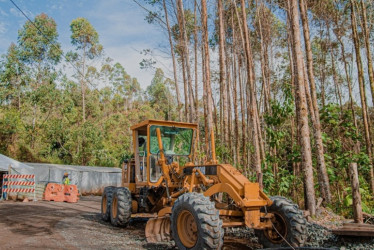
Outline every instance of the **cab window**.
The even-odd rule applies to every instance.
[[[164,151],[165,155],[189,156],[191,152],[191,147],[193,136],[193,129],[161,126],[151,126],[150,131],[150,154],[159,154],[159,148],[157,136],[156,131],[157,128],[161,128],[160,129]]]

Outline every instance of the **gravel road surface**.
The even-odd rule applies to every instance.
[[[147,220],[144,218],[133,218],[128,228],[116,228],[101,220],[100,215],[100,207],[101,197],[95,196],[85,196],[77,203],[53,202],[44,201],[30,202],[25,203],[21,202],[5,201],[0,201],[0,249],[164,249],[175,249],[173,242],[156,244],[148,244],[145,240],[144,228]],[[242,242],[234,237],[228,237],[225,249],[246,249],[252,242]]]
[[[101,197],[95,196],[85,196],[77,203],[51,202],[46,201],[28,202],[0,201],[0,249],[123,249],[175,249],[173,242],[154,244],[146,243],[144,231],[147,218],[133,218],[128,228],[116,228],[100,219],[100,209]],[[334,235],[327,229],[311,222],[308,226],[309,235],[306,246],[315,248],[322,247],[337,249],[374,249],[374,239],[340,238]],[[226,229],[224,250],[236,249],[257,249],[261,248],[252,230],[238,228]]]

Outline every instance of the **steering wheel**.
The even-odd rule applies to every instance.
[[[168,155],[164,153],[164,155],[166,159],[166,162],[169,166],[173,161],[173,157],[175,156],[171,155]],[[157,153],[157,161],[159,160],[159,156],[160,150],[158,150]]]

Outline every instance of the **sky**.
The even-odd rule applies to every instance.
[[[37,14],[44,13],[53,18],[56,22],[59,35],[59,40],[65,53],[66,51],[74,49],[70,42],[70,25],[71,21],[78,17],[83,17],[89,20],[89,21],[97,31],[99,35],[100,43],[104,46],[105,57],[110,57],[116,62],[120,62],[130,76],[137,78],[143,88],[149,85],[153,77],[153,70],[148,70],[140,69],[139,63],[145,56],[139,53],[145,49],[151,49],[156,51],[160,46],[166,42],[165,35],[162,30],[154,25],[148,23],[143,19],[147,13],[132,0],[26,0],[13,0],[32,21]],[[27,20],[18,9],[14,6],[10,0],[0,0],[0,54],[5,54],[11,42],[16,43],[18,31]],[[166,56],[155,55],[158,67],[169,68],[170,61]]]

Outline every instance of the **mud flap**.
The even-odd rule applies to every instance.
[[[166,216],[162,217],[149,219],[146,225],[145,232],[146,239],[148,243],[155,243],[163,241],[170,241],[171,239],[171,232],[170,228],[171,224],[169,216]]]

